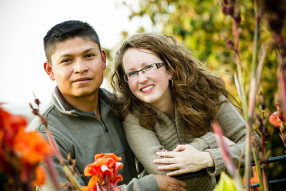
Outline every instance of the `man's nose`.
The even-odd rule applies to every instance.
[[[81,73],[87,71],[88,68],[84,61],[83,61],[79,59],[75,61],[74,66],[74,72],[77,73]]]

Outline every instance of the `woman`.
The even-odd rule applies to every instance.
[[[233,158],[236,164],[238,163],[246,135],[245,122],[239,113],[227,98],[229,94],[225,88],[224,81],[204,68],[199,61],[195,60],[187,49],[176,42],[174,38],[170,36],[149,33],[135,34],[125,41],[116,53],[114,71],[111,76],[111,84],[118,94],[113,108],[116,115],[122,119],[128,142],[135,155],[144,167],[148,173],[174,175],[189,173],[186,180],[188,190],[213,190],[216,184],[215,176],[226,169],[225,165],[210,124],[214,120],[218,121],[223,130]]]

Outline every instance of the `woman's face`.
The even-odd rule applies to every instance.
[[[150,104],[156,108],[160,110],[161,106],[166,107],[166,105],[164,105],[172,102],[171,92],[169,88],[169,82],[172,78],[172,73],[166,69],[166,67],[161,59],[149,50],[143,49],[129,48],[125,53],[123,57],[123,68],[127,77],[129,87],[131,91],[136,97],[142,101]]]

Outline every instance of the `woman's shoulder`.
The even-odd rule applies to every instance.
[[[138,118],[139,111],[137,110],[133,110],[133,111],[128,113],[125,118],[124,117],[123,123],[127,123],[129,122],[136,123],[134,122],[140,123],[138,122],[139,120],[139,116]]]

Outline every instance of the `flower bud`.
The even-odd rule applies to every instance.
[[[235,17],[234,15],[234,20],[238,23],[242,22],[241,21],[241,16],[240,15],[236,15]]]
[[[223,14],[228,15],[229,15],[233,16],[234,12],[234,6],[232,5],[228,6],[226,6],[222,7],[222,10]]]
[[[38,100],[37,98],[34,100],[37,105],[39,106],[40,104],[39,98]]]
[[[263,94],[262,93],[261,91],[259,94],[259,103],[261,107],[261,110],[265,111],[264,110],[266,109],[265,98]]]
[[[225,43],[228,48],[233,49],[234,49],[234,44],[232,40],[226,40],[226,42]]]

